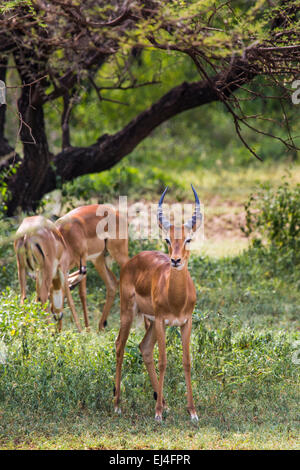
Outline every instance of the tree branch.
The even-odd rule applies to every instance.
[[[253,70],[246,62],[236,58],[226,73],[218,74],[208,80],[191,83],[185,82],[169,91],[148,109],[140,114],[126,125],[123,129],[113,135],[103,134],[96,143],[88,147],[72,147],[56,155],[54,161],[56,174],[64,181],[71,180],[76,177],[85,174],[103,171],[112,167],[128,154],[159,125],[174,116],[187,110],[215,101],[220,101],[220,91],[228,96],[237,90],[240,86],[253,78]],[[49,174],[49,181],[54,179]]]

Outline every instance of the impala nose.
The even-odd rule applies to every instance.
[[[178,259],[171,258],[171,261],[172,267],[176,267],[180,265],[181,261],[181,258],[176,258]]]

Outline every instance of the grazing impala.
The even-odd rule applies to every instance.
[[[135,312],[140,311],[150,320],[150,324],[140,345],[140,349],[147,369],[154,392],[154,396],[157,400],[155,412],[155,419],[161,422],[163,408],[165,404],[163,397],[163,385],[167,361],[165,339],[165,325],[181,326],[181,332],[183,352],[183,364],[187,389],[188,410],[192,420],[198,420],[192,396],[191,377],[191,367],[189,347],[192,323],[192,315],[196,300],[196,291],[188,269],[188,260],[190,252],[188,246],[194,232],[200,227],[202,218],[200,210],[200,203],[196,192],[192,185],[195,199],[195,209],[192,218],[185,224],[178,227],[171,224],[163,215],[162,204],[167,188],[162,195],[158,205],[157,215],[159,227],[164,231],[169,251],[169,255],[155,251],[145,251],[138,254],[128,261],[121,271],[120,286],[121,311],[120,316],[120,329],[116,344],[116,355],[117,359],[115,389],[115,411],[119,413],[121,371],[125,347]],[[159,355],[159,381],[157,377],[153,357],[153,348],[158,341]]]
[[[68,274],[69,261],[64,240],[53,223],[42,216],[34,216],[25,218],[17,231],[14,246],[17,258],[18,274],[21,290],[21,305],[26,297],[26,271],[36,279],[36,284],[37,300],[45,305],[50,295],[50,309],[54,317],[58,322],[58,327],[60,331],[62,327],[63,306],[65,294],[67,295],[68,302],[72,312],[74,320],[79,331],[81,331],[81,329],[76,313],[69,287]],[[77,276],[78,283],[85,273],[80,271]]]
[[[115,276],[105,263],[105,254],[108,252],[115,261],[121,266],[129,260],[128,251],[127,222],[116,209],[109,205],[101,205],[95,204],[93,205],[82,206],[71,211],[54,223],[64,239],[70,260],[69,269],[80,266],[80,261],[84,268],[89,260],[93,263],[98,273],[104,282],[106,287],[106,299],[101,318],[99,322],[99,330],[103,329],[106,325],[109,312],[113,303],[118,286],[118,282]],[[88,328],[89,324],[86,297],[86,275],[81,280],[79,287],[80,298],[83,306],[85,326]],[[69,282],[72,289],[74,283],[78,284],[78,274],[81,271],[77,271],[69,276]],[[109,225],[115,229],[115,234],[109,233]],[[121,228],[126,232],[124,238],[120,237]]]

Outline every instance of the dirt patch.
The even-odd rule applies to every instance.
[[[215,197],[206,202],[204,209],[204,230],[205,238],[213,241],[222,240],[238,240],[246,238],[240,227],[245,225],[245,221],[246,215],[244,205],[235,201],[222,199]],[[148,223],[150,223],[150,208],[151,204],[147,201],[141,201],[138,203],[134,203],[134,205],[142,210],[146,207],[149,217]],[[134,217],[129,215],[130,224]],[[127,206],[130,207],[130,201]]]
[[[205,237],[211,239],[244,239],[246,238],[240,227],[245,226],[246,216],[244,205],[233,201],[223,201],[221,202],[216,199],[212,199],[206,206],[205,211]]]

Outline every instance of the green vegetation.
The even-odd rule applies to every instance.
[[[262,244],[262,239],[266,238],[274,249],[278,249],[287,248],[291,249],[294,255],[298,259],[299,254],[300,232],[300,183],[295,188],[291,189],[287,181],[280,186],[276,192],[269,187],[268,191],[259,191],[256,197],[251,196],[246,206],[246,224],[245,233],[249,236],[255,232],[260,232],[260,234],[255,236],[254,241],[256,245]]]
[[[34,292],[24,306],[20,308],[14,260],[2,268],[1,282],[0,325],[2,353],[0,388],[1,412],[1,448],[106,448],[189,449],[212,448],[239,449],[259,448],[296,449],[299,445],[299,369],[296,343],[299,339],[299,319],[300,287],[293,247],[283,245],[279,248],[258,246],[254,243],[247,251],[232,257],[214,258],[192,254],[189,267],[198,291],[191,346],[193,360],[192,377],[195,401],[199,416],[199,425],[191,424],[185,408],[185,383],[181,360],[181,345],[179,329],[173,327],[167,329],[167,344],[168,364],[165,386],[165,394],[169,409],[161,426],[154,422],[154,404],[150,382],[138,346],[143,336],[143,325],[138,322],[134,325],[126,348],[122,386],[122,417],[115,417],[112,404],[115,367],[114,342],[118,332],[119,303],[117,298],[105,333],[95,334],[99,311],[99,299],[103,306],[104,296],[103,284],[91,267],[88,276],[88,301],[93,331],[78,335],[66,307],[63,333],[55,333],[55,325],[48,327],[41,309],[34,301]],[[155,248],[155,243],[130,242],[131,255],[145,247]],[[78,292],[74,292],[77,308],[80,309]],[[7,284],[6,271],[11,281],[10,288],[3,288]]]

